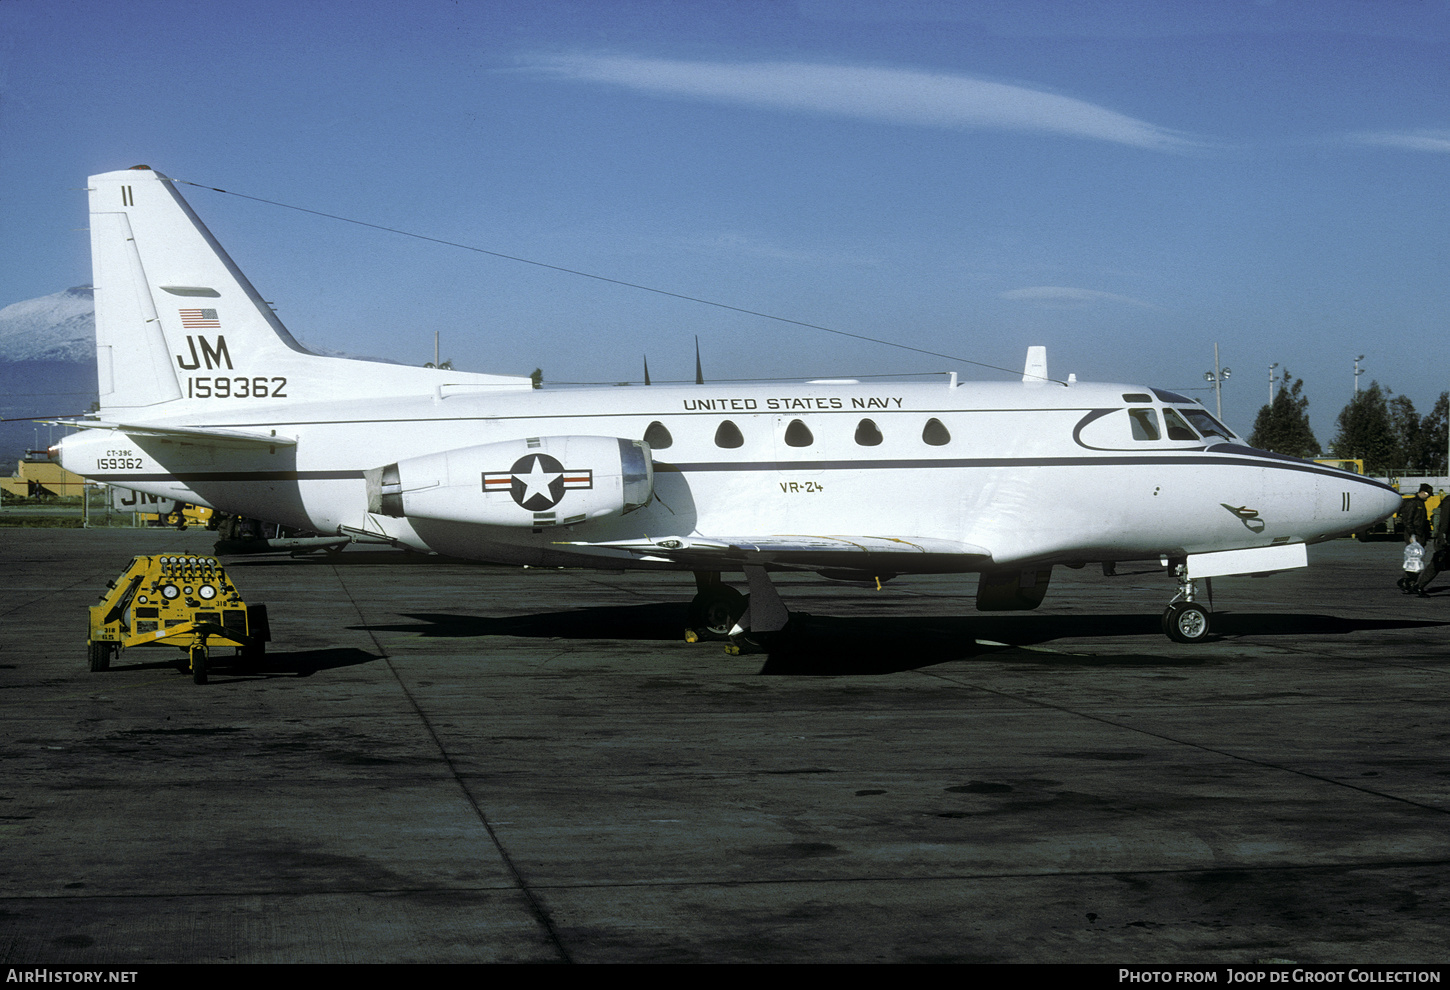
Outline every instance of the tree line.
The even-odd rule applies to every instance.
[[[1329,444],[1329,457],[1364,460],[1366,474],[1383,475],[1394,472],[1433,475],[1447,473],[1447,424],[1450,420],[1450,392],[1442,392],[1429,413],[1421,416],[1408,396],[1397,395],[1373,380],[1368,388],[1359,391],[1337,416],[1337,434]],[[1259,410],[1249,442],[1254,447],[1305,458],[1323,456],[1323,451],[1310,426],[1302,379],[1292,379],[1285,368],[1283,383],[1271,402]]]

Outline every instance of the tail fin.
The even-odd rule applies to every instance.
[[[96,314],[98,380],[102,410],[159,415],[166,403],[165,414],[242,405],[257,409],[259,400],[316,401],[429,394],[445,385],[530,389],[530,378],[462,373],[321,356],[305,350],[291,335],[165,176],[145,166],[90,177],[91,235]]]

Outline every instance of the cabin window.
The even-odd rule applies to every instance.
[[[1151,408],[1128,409],[1128,414],[1130,418],[1133,439],[1139,441],[1157,441],[1161,438],[1156,411]]]
[[[673,442],[672,436],[668,429],[659,421],[652,421],[644,433],[643,439],[653,450],[660,450],[669,448]]]
[[[943,423],[938,418],[930,418],[925,425],[922,434],[922,439],[926,444],[934,446],[945,446],[951,441],[951,435]]]
[[[1181,410],[1183,414],[1205,439],[1217,436],[1232,443],[1236,438],[1229,429],[1222,424],[1205,410],[1193,408]]]
[[[739,428],[732,421],[724,420],[718,427],[715,436],[715,443],[718,447],[731,449],[741,447],[744,443],[744,438]]]
[[[1167,429],[1168,439],[1173,440],[1195,440],[1199,439],[1197,435],[1174,409],[1165,407],[1163,413]]]
[[[785,432],[784,438],[787,445],[793,447],[808,447],[814,442],[812,431],[801,420],[796,419],[790,423]]]
[[[869,419],[862,419],[855,430],[855,441],[858,445],[867,446],[875,446],[882,443],[883,437],[875,423]]]

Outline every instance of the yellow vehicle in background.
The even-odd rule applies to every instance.
[[[1364,461],[1360,459],[1314,458],[1313,462],[1347,471],[1360,475],[1365,475]],[[1400,513],[1396,513],[1393,517],[1372,528],[1369,532],[1375,533],[1382,532],[1397,534],[1404,532]],[[1426,512],[1433,525],[1435,521],[1435,513],[1446,497],[1446,492],[1440,491],[1428,497],[1425,504]],[[1418,490],[1418,485],[1409,492],[1401,491],[1402,501],[1408,501],[1416,497]],[[1398,478],[1391,478],[1390,485],[1400,491]]]
[[[215,514],[214,509],[183,503],[177,505],[170,513],[138,512],[137,519],[142,526],[172,527],[183,530],[189,526],[199,526],[213,529],[212,520]]]
[[[117,511],[135,513],[139,525],[151,527],[173,527],[183,530],[189,526],[201,526],[212,530],[220,520],[214,510],[116,486],[111,486],[112,508]]]
[[[1433,534],[1436,521],[1436,512],[1445,499],[1445,492],[1435,492],[1425,499],[1425,509],[1432,528]],[[1405,513],[1403,509],[1392,518],[1393,532],[1402,534],[1404,529],[1402,517]],[[1401,491],[1402,502],[1407,503],[1417,497],[1418,486],[1413,490],[1407,491]],[[1394,487],[1399,488],[1398,483]]]

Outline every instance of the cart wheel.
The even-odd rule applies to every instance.
[[[207,683],[207,652],[205,647],[193,647],[190,651],[190,665],[194,683],[198,685],[203,685]]]
[[[113,645],[106,641],[88,641],[88,657],[90,670],[94,672],[109,670],[111,657],[114,651]]]

